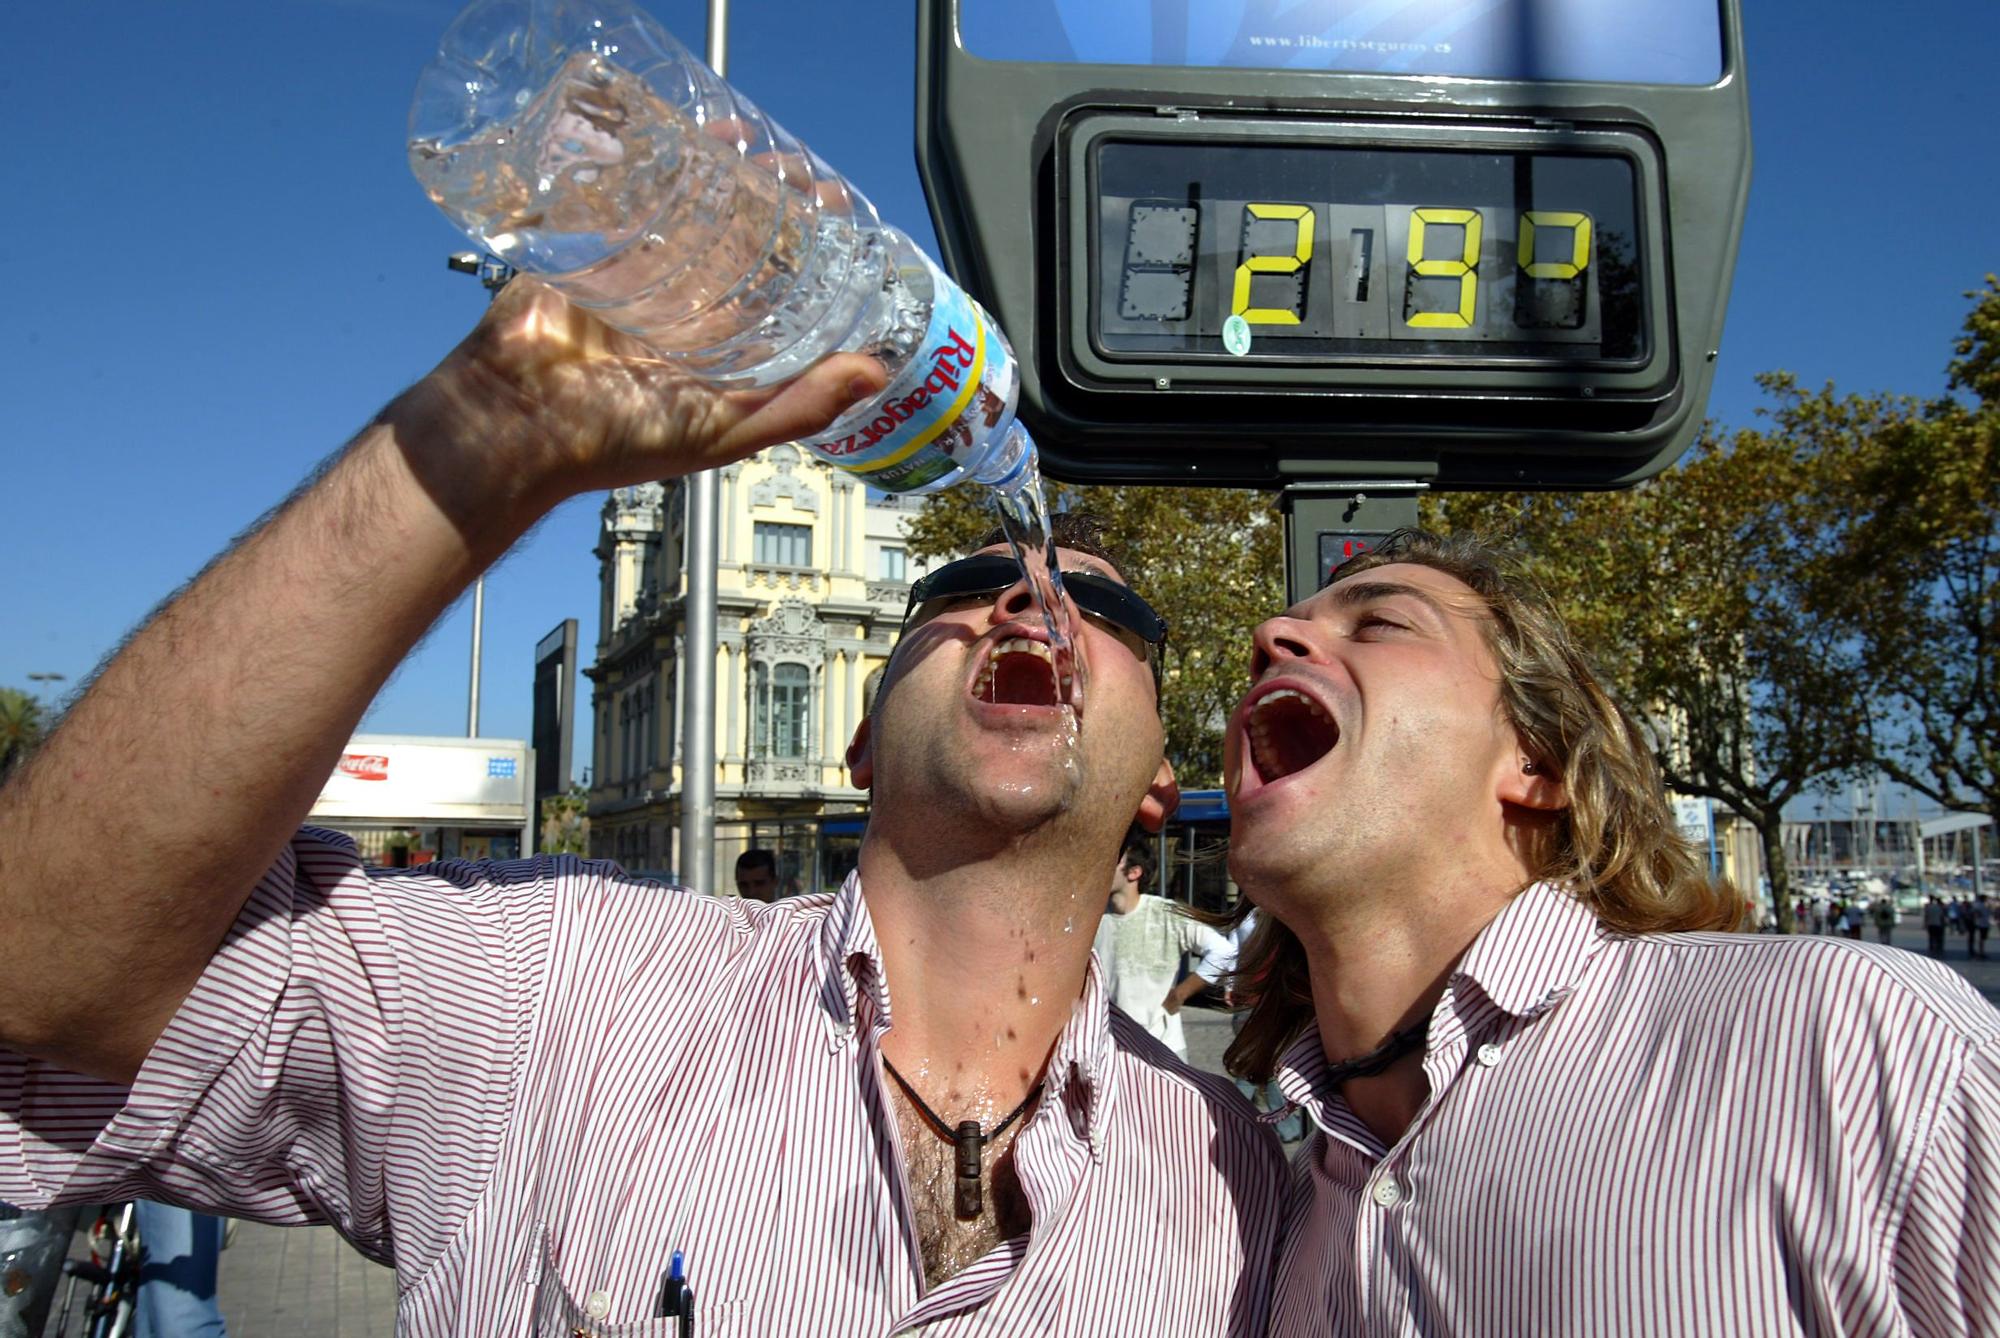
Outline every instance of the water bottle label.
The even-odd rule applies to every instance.
[[[1004,401],[983,386],[990,358],[1008,356],[984,312],[956,285],[938,275],[930,322],[918,352],[870,407],[874,413],[842,423],[842,432],[808,443],[815,453],[886,491],[907,491],[935,482],[960,466],[955,457],[975,443],[972,414],[987,414],[990,424],[1004,411]]]

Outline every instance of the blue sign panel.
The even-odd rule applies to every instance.
[[[962,0],[960,38],[971,55],[999,61],[1463,76],[1495,79],[1685,85],[1713,85],[1723,74],[1721,15],[1718,0]]]

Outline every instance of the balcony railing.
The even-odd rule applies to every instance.
[[[752,758],[745,763],[746,789],[770,789],[794,792],[817,791],[820,786],[821,765],[810,758]]]
[[[814,568],[749,564],[742,568],[744,585],[750,589],[763,588],[816,593],[820,591],[823,574]]]

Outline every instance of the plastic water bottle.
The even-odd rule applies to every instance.
[[[990,317],[900,231],[882,223],[866,198],[626,0],[476,0],[455,19],[418,87],[410,117],[411,166],[434,202],[469,236],[515,268],[535,274],[602,320],[712,383],[748,386],[781,383],[837,349],[873,354],[891,374],[887,388],[805,444],[823,458],[890,492],[927,492],[968,478],[992,487],[1004,513],[1042,509],[1036,448],[1015,417],[1019,381],[1011,349]],[[1011,517],[1045,537],[1046,517]]]

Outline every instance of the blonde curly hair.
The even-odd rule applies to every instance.
[[[1530,831],[1526,853],[1534,881],[1550,880],[1571,888],[1609,930],[1631,933],[1737,929],[1745,904],[1735,888],[1713,878],[1674,822],[1651,750],[1639,728],[1604,686],[1552,603],[1509,556],[1477,539],[1405,529],[1338,567],[1327,584],[1391,563],[1417,563],[1454,577],[1476,592],[1485,608],[1485,641],[1501,673],[1501,705],[1532,763],[1565,786],[1569,806],[1555,821]],[[1235,990],[1250,1001],[1248,1018],[1225,1058],[1232,1072],[1264,1080],[1313,1016],[1310,982],[1303,945],[1287,928],[1266,914],[1242,952]]]

